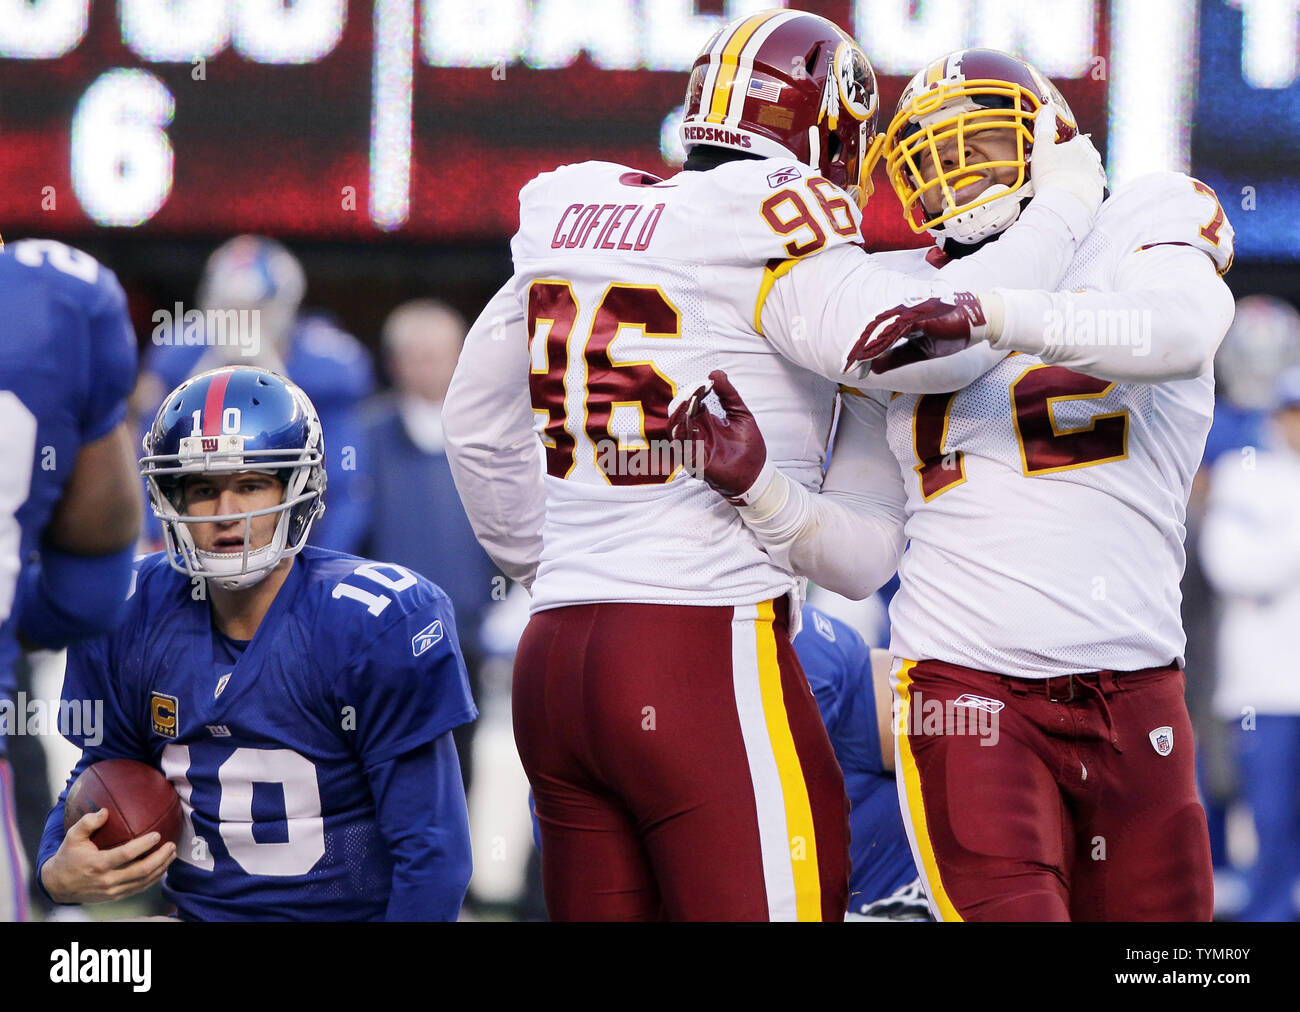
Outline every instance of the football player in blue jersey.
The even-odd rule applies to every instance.
[[[848,920],[931,920],[913,859],[899,807],[895,781],[889,658],[887,651],[870,649],[861,636],[847,624],[805,604],[801,630],[793,643],[813,692],[842,772],[850,805],[850,848],[851,866]]]
[[[64,835],[63,795],[47,823],[40,855],[40,878],[55,902],[89,902],[134,894],[163,877],[163,891],[182,919],[451,920],[458,915],[471,872],[467,808],[451,730],[475,717],[449,599],[438,587],[402,567],[306,546],[311,524],[322,513],[325,476],[321,427],[312,404],[298,387],[274,373],[254,367],[223,367],[188,380],[165,398],[146,440],[141,466],[166,542],[165,551],[142,560],[124,622],[117,632],[71,651],[63,697],[106,701],[100,744],[72,737],[85,751],[72,776],[99,759],[131,758],[157,766],[176,788],[184,814],[182,838],[174,853],[152,833],[102,853],[88,840],[104,813],[87,814]]]
[[[6,755],[6,736],[26,727],[27,717],[15,700],[14,669],[22,638],[27,645],[55,648],[110,630],[122,613],[131,575],[132,549],[139,532],[140,492],[124,416],[136,368],[136,340],[127,314],[125,296],[114,274],[87,254],[50,240],[25,240],[5,246],[0,258],[0,745],[0,921],[26,919],[26,883],[14,821],[12,779]]]

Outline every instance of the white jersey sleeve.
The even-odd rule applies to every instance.
[[[769,268],[769,291],[764,292],[759,321],[762,332],[782,354],[827,377],[843,373],[850,351],[877,314],[899,305],[935,297],[950,297],[954,291],[986,291],[996,284],[1055,290],[1092,222],[1076,199],[1058,191],[1049,191],[1032,200],[1015,224],[994,242],[946,266],[941,275],[930,269],[921,272],[891,269],[898,258],[865,256],[848,248],[801,261],[788,261]],[[843,380],[862,389],[876,388],[917,392],[943,392],[960,388],[1003,357],[980,349],[956,362],[922,362],[881,375],[873,375],[864,364]]]
[[[800,485],[789,481],[778,470],[766,468],[755,487],[770,483],[747,505],[737,510],[772,555],[787,559],[794,572],[826,589],[855,601],[869,596],[893,576],[903,549],[903,526],[906,495],[900,473],[886,441],[885,401],[882,395],[861,393],[846,388],[835,436],[835,448],[820,494],[811,494]]]
[[[1020,351],[1093,376],[1117,381],[1148,382],[1193,378],[1207,371],[1233,318],[1234,300],[1222,278],[1233,258],[1233,230],[1212,189],[1197,180],[1179,173],[1156,173],[1141,178],[1112,195],[1102,207],[1094,230],[1078,259],[1104,261],[1108,268],[1103,287],[1048,293],[996,289],[1004,304],[1002,334],[991,344],[1000,351]]]
[[[467,334],[444,404],[443,416],[449,464],[462,503],[478,541],[503,573],[530,588],[541,552],[541,530],[545,507],[541,448],[533,428],[533,416],[526,383],[501,383],[502,376],[527,374],[528,340],[513,278],[489,302]]]

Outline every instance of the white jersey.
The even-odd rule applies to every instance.
[[[466,339],[444,408],[449,462],[474,532],[503,571],[532,589],[534,610],[599,601],[716,605],[752,604],[802,588],[785,561],[775,559],[725,500],[681,466],[667,437],[667,417],[715,369],[723,370],[750,406],[765,437],[769,461],[810,491],[820,488],[838,384],[881,385],[864,367],[843,373],[848,353],[877,314],[901,303],[1007,281],[1030,288],[1055,287],[1092,221],[1083,204],[1065,191],[1043,192],[1001,241],[940,277],[916,280],[891,270],[857,247],[861,216],[846,194],[795,161],[741,160],[660,181],[621,165],[595,162],[563,167],[534,179],[520,194],[520,228],[512,243],[516,273],[481,313]],[[956,389],[984,370],[940,361],[911,364],[888,380],[899,389]]]
[[[1182,662],[1185,640],[1180,617],[1185,505],[1213,415],[1213,373],[1161,383],[1108,382],[1014,351],[977,380],[954,394],[868,395],[885,401],[889,445],[905,477],[907,548],[899,568],[901,587],[891,606],[892,651],[897,657],[934,659],[1015,676],[1036,678],[1097,669],[1131,670]],[[1212,192],[1184,175],[1161,174],[1142,179],[1108,198],[1061,284],[1063,292],[1116,292],[1149,286],[1134,280],[1158,260],[1139,251],[1169,244],[1203,249],[1222,271],[1231,261],[1232,233]],[[1133,316],[1041,321],[1059,328],[1061,342],[1128,342],[1137,357],[1152,323],[1137,311]],[[889,255],[918,265],[923,252]]]
[[[796,582],[788,571],[773,563],[727,502],[671,459],[665,423],[670,407],[722,368],[738,389],[747,393],[774,462],[813,488],[819,484],[835,403],[836,383],[786,360],[755,333],[755,314],[771,263],[859,240],[860,214],[843,193],[803,165],[768,160],[733,162],[706,172],[684,172],[663,183],[620,165],[596,162],[567,166],[534,179],[521,193],[520,228],[512,243],[517,295],[526,308],[532,363],[532,405],[547,456],[546,505],[541,557],[533,590],[533,610],[588,600],[730,605],[767,600],[789,592]],[[800,215],[811,216],[814,226],[789,224]]]

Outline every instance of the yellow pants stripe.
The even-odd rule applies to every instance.
[[[911,671],[917,661],[909,660],[902,663],[895,677],[895,687],[899,701],[898,725],[895,729],[898,748],[898,763],[906,796],[906,815],[909,820],[916,851],[920,859],[928,893],[944,921],[963,921],[943,887],[939,870],[929,835],[918,769],[909,743]]]
[[[818,856],[809,794],[795,746],[784,702],[773,622],[774,618],[773,601],[758,604],[757,651],[762,703],[770,742],[777,766],[783,795],[795,887],[797,916],[799,921],[820,921],[822,917]]]

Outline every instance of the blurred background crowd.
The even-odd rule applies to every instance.
[[[527,595],[500,576],[474,540],[452,483],[443,446],[441,406],[468,323],[509,274],[518,187],[555,164],[598,157],[665,174],[675,170],[674,128],[691,56],[722,21],[772,3],[623,1],[589,9],[555,0],[244,3],[60,0],[0,0],[0,228],[7,239],[50,235],[87,250],[116,271],[126,290],[140,343],[140,377],[130,407],[143,432],[164,394],[193,373],[232,361],[271,367],[297,381],[321,412],[327,455],[327,510],[312,542],[411,567],[449,592],[482,717],[458,739],[469,795],[475,862],[468,909],[475,916],[541,918],[525,782],[514,751],[509,709],[510,659],[527,615]],[[1183,613],[1188,634],[1187,677],[1216,869],[1217,918],[1290,921],[1300,917],[1300,662],[1290,640],[1300,621],[1300,105],[1300,11],[1291,3],[1192,0],[923,3],[842,0],[788,4],[827,15],[856,34],[880,75],[885,119],[908,77],[927,60],[963,44],[1015,50],[1054,78],[1107,159],[1112,185],[1158,167],[1190,171],[1215,187],[1236,231],[1237,263],[1226,279],[1238,299],[1236,320],[1216,360],[1217,414],[1188,511]],[[32,858],[50,803],[77,754],[59,738],[12,738],[21,831]],[[878,184],[863,230],[871,249],[928,243],[907,230],[890,187]],[[857,627],[870,644],[888,645],[888,587],[869,602],[851,603],[814,591],[813,602]],[[257,310],[255,340],[217,342],[188,312]],[[58,698],[63,663],[58,655],[32,655],[23,676],[29,697]],[[149,519],[142,551],[159,547],[157,526]]]

